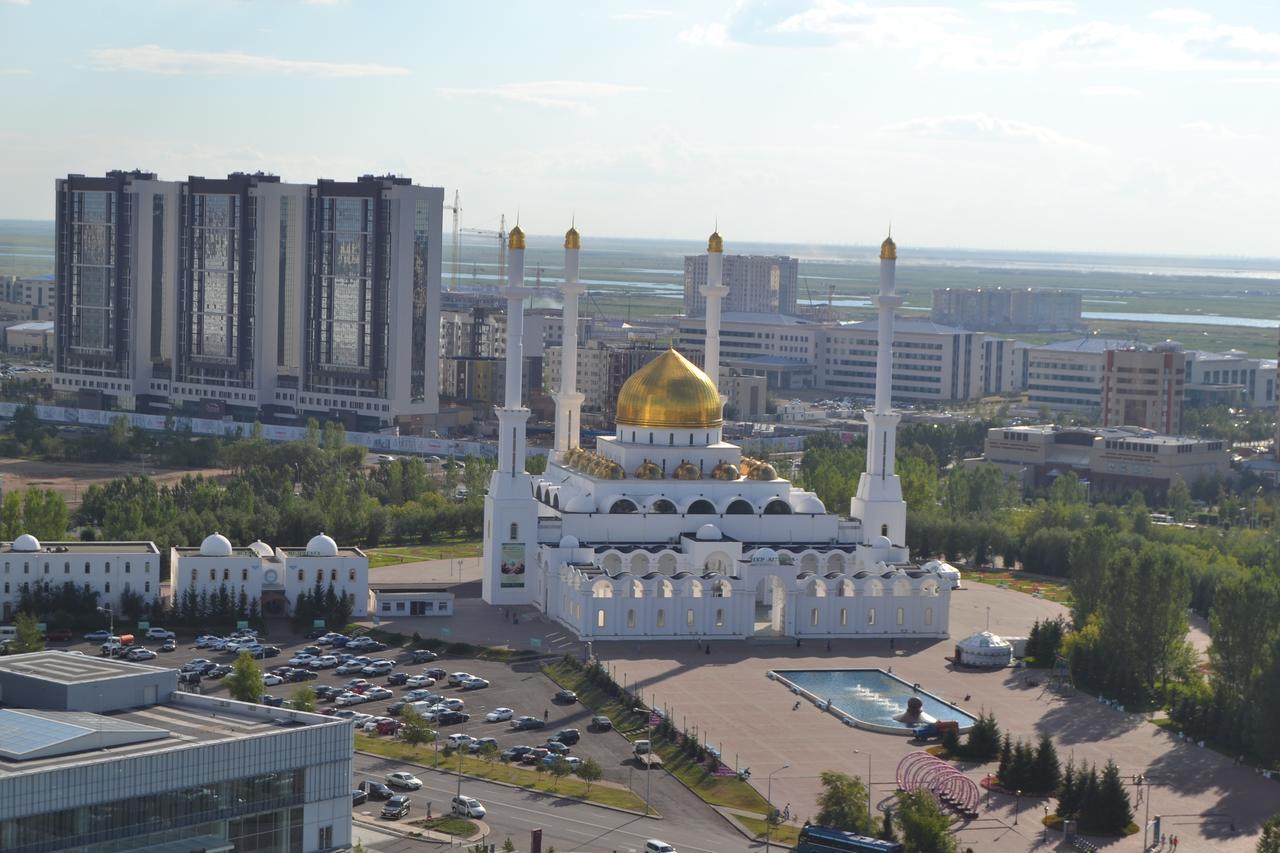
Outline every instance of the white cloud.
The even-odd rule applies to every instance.
[[[1088,142],[1066,136],[1050,128],[1018,120],[1001,118],[981,113],[916,118],[883,126],[875,132],[886,135],[897,135],[939,139],[1002,140],[1033,143],[1044,146],[1091,152],[1098,151],[1098,147]]]
[[[1259,138],[1254,134],[1239,132],[1225,126],[1204,120],[1198,120],[1181,125],[1182,129],[1191,131],[1208,138],[1221,141],[1250,141]]]
[[[1178,24],[1193,25],[1206,24],[1211,20],[1211,16],[1205,12],[1188,8],[1166,8],[1153,11],[1149,14],[1149,18],[1156,21]]]
[[[710,23],[706,24],[697,24],[679,33],[678,37],[680,41],[697,46],[706,46],[721,47],[728,43],[729,39],[727,28],[723,23]]]
[[[1142,94],[1139,90],[1128,86],[1109,84],[1098,84],[1084,87],[1081,91],[1082,95],[1094,97],[1134,97]]]
[[[408,68],[373,64],[298,60],[228,51],[220,52],[179,51],[153,44],[130,48],[113,48],[93,50],[90,55],[96,67],[106,70],[175,75],[180,74],[275,74],[326,77],[363,77],[408,75]]]
[[[643,8],[615,13],[611,16],[614,20],[633,21],[649,20],[674,17],[676,13],[670,10],[653,8]]]
[[[491,97],[540,106],[571,109],[587,114],[594,111],[593,100],[647,90],[643,87],[598,82],[578,81],[536,81],[532,82],[512,83],[480,88],[457,88],[447,87],[436,89],[441,94],[452,96],[475,97]]]
[[[1005,13],[1034,13],[1054,15],[1072,15],[1077,13],[1076,3],[1065,0],[990,0],[983,4],[988,8]]]

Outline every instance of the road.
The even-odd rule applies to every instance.
[[[641,853],[646,839],[659,838],[675,846],[682,853],[723,853],[735,850],[752,850],[755,846],[707,807],[707,820],[662,820],[647,818],[548,795],[467,778],[462,779],[462,793],[478,798],[487,808],[485,822],[491,827],[490,841],[500,844],[509,836],[520,850],[527,850],[531,829],[543,828],[543,850],[554,846],[559,853],[576,851]],[[430,800],[433,814],[438,816],[458,790],[457,776],[375,756],[356,754],[353,760],[353,773],[356,783],[365,779],[381,781],[389,771],[411,769],[425,783],[422,789],[411,794],[413,805],[411,816],[424,817]],[[381,804],[372,801],[355,809],[367,817],[376,816]],[[386,853],[415,848],[398,844],[377,846]]]

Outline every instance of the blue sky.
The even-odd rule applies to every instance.
[[[52,181],[65,173],[143,167],[168,178],[263,169],[293,181],[394,171],[462,194],[463,225],[486,228],[517,212],[530,233],[559,233],[574,214],[588,244],[590,236],[685,237],[707,233],[717,218],[726,239],[873,244],[891,219],[902,245],[1229,255],[1280,255],[1280,136],[1280,4],[1218,1],[1196,5],[1019,0],[962,3],[813,0],[652,3],[289,2],[0,0],[0,218],[52,218]]]

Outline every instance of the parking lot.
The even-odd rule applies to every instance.
[[[442,750],[449,735],[461,733],[477,738],[494,738],[500,751],[516,746],[543,747],[548,737],[565,728],[577,728],[582,739],[569,747],[568,755],[583,759],[591,757],[603,768],[607,780],[629,785],[643,793],[643,774],[632,762],[629,742],[615,732],[596,732],[590,728],[591,712],[578,703],[557,703],[553,698],[558,689],[533,663],[513,664],[464,658],[442,657],[432,662],[412,663],[410,653],[401,649],[349,652],[342,648],[321,647],[325,653],[357,655],[391,662],[394,668],[386,675],[369,675],[353,672],[339,674],[335,668],[318,669],[314,679],[264,687],[267,696],[288,700],[300,687],[339,689],[355,679],[364,679],[373,687],[390,691],[389,697],[343,707],[332,701],[317,700],[317,711],[333,713],[344,711],[396,719],[387,708],[415,688],[387,683],[397,672],[413,676],[439,669],[449,673],[466,672],[489,681],[489,687],[470,690],[448,685],[445,679],[425,689],[449,699],[461,699],[468,721],[436,725]],[[230,667],[237,653],[195,647],[192,638],[183,636],[174,651],[160,651],[160,642],[143,641],[159,655],[145,663],[178,669],[199,658]],[[257,660],[264,672],[290,665],[288,661],[316,641],[275,635],[262,641],[281,650],[277,656]],[[498,708],[511,708],[514,719],[525,715],[546,721],[542,729],[514,731],[511,722],[485,722],[486,713]],[[179,687],[214,695],[228,691],[223,678],[203,678],[198,685],[184,684]],[[94,655],[99,654],[99,642],[77,642],[49,644]],[[375,813],[380,804],[372,801],[356,810]]]

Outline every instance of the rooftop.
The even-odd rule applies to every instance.
[[[85,542],[79,541],[65,541],[49,542],[42,542],[39,551],[27,551],[15,550],[12,542],[0,542],[0,553],[7,553],[42,555],[54,555],[61,554],[85,556],[100,555],[158,555],[159,551],[154,542],[146,541]]]
[[[925,320],[908,319],[900,317],[894,317],[894,333],[939,334],[967,334],[972,332],[959,327],[938,324]],[[865,329],[869,331],[878,331],[878,320],[871,319],[862,321],[840,323],[839,326],[844,329]]]
[[[58,651],[45,651],[0,658],[0,673],[14,673],[44,682],[62,685],[70,685],[137,675],[143,673],[161,673],[169,670],[164,667],[153,666],[104,657],[95,657]],[[5,705],[23,701],[22,697],[5,697]]]
[[[54,330],[54,321],[28,321],[13,325],[8,327],[7,331],[46,332],[50,332]]]
[[[1111,349],[1123,349],[1132,345],[1132,341],[1102,338],[1095,336],[1086,336],[1081,338],[1044,344],[1032,347],[1032,349],[1043,350],[1089,352],[1101,353]]]

